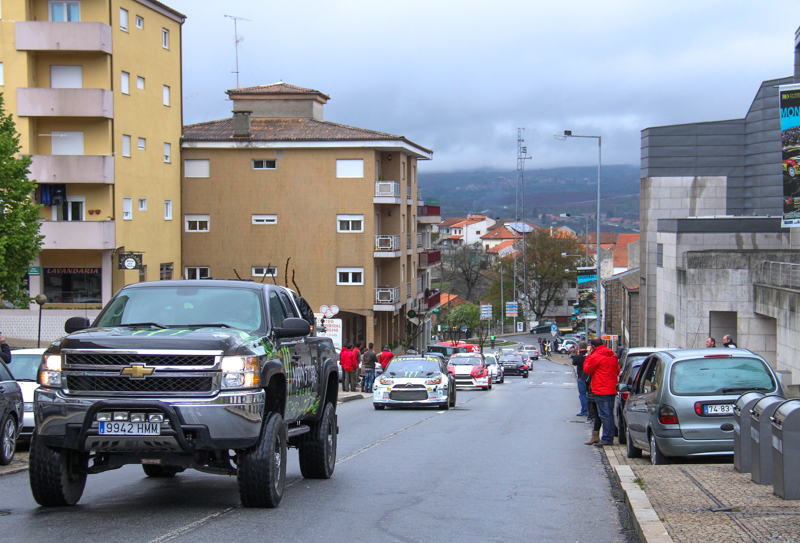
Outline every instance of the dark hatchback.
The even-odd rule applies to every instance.
[[[516,375],[520,375],[524,378],[528,378],[529,374],[528,366],[520,355],[501,355],[498,360],[499,363],[503,369],[505,376]]]

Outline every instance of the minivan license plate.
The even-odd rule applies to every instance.
[[[99,435],[125,435],[148,436],[156,436],[160,435],[160,423],[142,423],[120,422],[99,422]]]
[[[711,405],[704,405],[706,415],[724,415],[733,414],[734,404],[713,404]]]

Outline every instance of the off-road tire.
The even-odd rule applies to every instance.
[[[492,380],[491,378],[489,379],[488,390],[492,390],[493,386]]]
[[[636,447],[632,439],[631,439],[629,430],[626,427],[626,454],[627,458],[642,458],[642,450]]]
[[[179,473],[185,470],[178,466],[166,466],[150,464],[143,464],[142,467],[144,472],[148,477],[155,478],[168,478],[173,477],[178,473]]]
[[[326,403],[319,421],[311,425],[311,431],[304,436],[299,448],[299,460],[301,473],[304,478],[311,479],[327,479],[331,477],[335,469],[337,446],[337,418],[334,403]]]
[[[17,436],[17,425],[14,416],[9,413],[3,419],[0,425],[0,465],[8,465],[13,459],[16,450]]]
[[[440,410],[449,410],[450,406],[449,399],[448,401],[440,403],[438,406]]]
[[[68,506],[75,505],[79,500],[84,490],[86,481],[86,473],[76,473],[77,469],[86,465],[89,456],[79,451],[64,449],[59,450],[50,448],[39,441],[38,435],[35,430],[31,440],[29,460],[29,478],[31,490],[35,501],[41,506]]]
[[[258,442],[251,448],[239,451],[238,457],[237,476],[240,498],[243,506],[251,508],[273,508],[278,506],[283,496],[286,477],[287,449],[287,431],[281,415],[275,412],[267,414]]]

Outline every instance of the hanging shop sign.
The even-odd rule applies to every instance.
[[[118,270],[137,270],[142,269],[142,257],[143,253],[137,253],[130,252],[126,253],[118,253]]]

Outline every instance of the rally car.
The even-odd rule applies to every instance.
[[[434,406],[446,410],[456,405],[456,383],[440,358],[434,356],[414,355],[402,355],[391,359],[383,373],[374,383],[373,405],[376,410],[382,410],[387,407],[408,406]]]
[[[455,375],[455,380],[457,387],[476,387],[488,390],[492,390],[492,381],[490,371],[482,355],[480,354],[469,353],[452,355],[448,362],[448,371]]]

